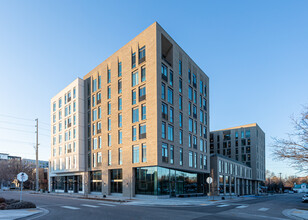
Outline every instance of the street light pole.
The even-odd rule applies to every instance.
[[[36,123],[36,191],[39,191],[39,173],[38,158],[38,119],[35,119]]]

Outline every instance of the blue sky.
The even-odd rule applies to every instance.
[[[273,161],[270,146],[273,137],[286,137],[286,133],[292,131],[290,116],[299,113],[304,105],[308,104],[307,88],[308,76],[308,25],[307,1],[291,1],[279,0],[263,1],[259,0],[251,1],[135,1],[27,1],[1,0],[0,5],[0,73],[1,77],[0,96],[0,151],[29,158],[35,157],[33,146],[35,139],[34,119],[39,117],[40,135],[40,159],[48,160],[50,152],[49,123],[50,107],[49,102],[52,97],[77,77],[82,77],[155,21],[159,22],[162,26],[207,74],[210,78],[210,126],[212,130],[244,124],[257,122],[266,133],[267,155],[267,169],[289,175],[297,173],[285,162]]]

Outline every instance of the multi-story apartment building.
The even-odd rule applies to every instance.
[[[79,131],[85,131],[83,137],[81,132],[76,136],[84,141],[84,145],[78,144],[79,152],[85,152],[78,157],[85,162],[85,166],[71,172],[73,176],[77,172],[84,172],[84,190],[89,193],[116,194],[121,194],[125,196],[146,195],[165,196],[194,193],[204,193],[207,188],[204,180],[209,175],[209,111],[209,78],[163,29],[156,21],[149,27],[107,59],[83,77],[84,87],[84,123],[79,125]],[[53,114],[58,112],[58,99],[63,96],[74,87],[75,83],[52,99],[52,122],[53,126],[59,122],[53,119]],[[51,160],[58,164],[57,158],[64,160],[68,156],[64,150],[62,156],[52,152]],[[62,167],[55,171],[55,179],[61,175],[68,176],[70,169],[66,170]],[[60,145],[53,139],[55,152]],[[57,132],[51,136],[56,140]]]
[[[85,163],[86,159],[85,148],[85,139],[84,141],[85,133],[85,118],[84,83],[82,79],[78,78],[51,99],[51,153],[49,171],[50,173],[49,178],[49,188],[56,192],[84,192],[86,173],[86,167]]]
[[[210,159],[211,169],[213,170],[212,174],[213,180],[212,191],[210,192],[214,194],[225,195],[243,195],[252,193],[252,169],[247,165],[240,162],[224,156],[219,154],[212,154]]]
[[[265,181],[265,134],[259,126],[255,123],[252,124],[250,124],[229,128],[215,131],[211,131],[210,136],[210,154],[220,154],[232,159],[239,161],[252,168],[252,193],[258,193],[258,183]]]

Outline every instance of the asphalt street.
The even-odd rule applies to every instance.
[[[24,200],[33,202],[39,207],[45,210],[44,215],[31,217],[30,219],[91,219],[141,219],[153,219],[157,220],[170,219],[192,219],[196,220],[207,219],[264,219],[271,219],[275,220],[290,219],[281,213],[285,210],[295,208],[308,209],[308,203],[302,203],[301,198],[302,194],[289,194],[261,197],[256,197],[239,202],[235,201],[222,201],[215,204],[206,205],[182,206],[150,206],[122,204],[114,202],[110,202],[95,200],[80,199],[69,197],[59,196],[55,196],[47,194],[35,194],[25,193],[23,196]],[[19,199],[19,192],[0,192],[0,197]]]

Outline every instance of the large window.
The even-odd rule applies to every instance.
[[[139,81],[138,80],[138,71],[134,72],[132,74],[132,85],[133,87],[137,85],[138,85]]]
[[[183,110],[182,105],[183,105],[182,96],[180,94],[179,99],[179,109],[182,110]]]
[[[173,72],[170,68],[169,73],[169,77],[170,75],[169,79],[169,83],[172,87],[173,85]]]
[[[120,129],[118,132],[118,144],[122,144],[122,132]]]
[[[119,148],[118,151],[118,164],[121,165],[122,165],[122,148]]]
[[[172,144],[170,147],[170,163],[173,164],[174,162],[174,147]]]
[[[110,115],[111,113],[111,102],[108,102],[107,105],[107,114]]]
[[[122,97],[118,97],[118,110],[121,111],[122,109]]]
[[[146,148],[146,144],[142,144],[142,162],[147,162],[147,157]]]
[[[174,112],[172,107],[170,107],[169,110],[169,120],[172,124],[174,120]]]
[[[145,47],[144,45],[143,47],[139,49],[139,64],[145,61],[146,54]]]
[[[111,150],[108,150],[108,165],[109,167],[112,163],[111,159],[112,157]]]
[[[134,53],[136,52],[132,53],[132,68],[135,68],[136,66],[136,53]]]
[[[111,83],[111,71],[109,68],[107,71],[107,83]]]
[[[179,82],[179,92],[182,93],[182,79],[180,77]]]
[[[118,65],[118,77],[121,77],[122,75],[122,62],[119,62]]]
[[[136,141],[137,139],[137,133],[136,126],[133,126],[132,129],[132,141]]]
[[[118,127],[122,127],[122,114],[118,114]]]
[[[101,171],[94,171],[90,173],[91,184],[90,186],[91,192],[102,192],[102,175]]]
[[[163,80],[168,81],[168,79],[167,72],[168,72],[167,65],[166,67],[163,63],[161,69],[162,79],[165,79]]]
[[[174,129],[172,125],[168,125],[168,139],[169,141],[173,141],[174,139]]]
[[[173,104],[173,90],[172,89],[168,87],[168,102],[171,104]]]
[[[191,151],[189,151],[189,167],[193,167],[193,152]]]
[[[140,87],[139,88],[139,102],[142,101],[146,99],[146,87],[144,86]]]
[[[146,137],[146,124],[140,124],[139,127],[139,139],[147,138]]]
[[[97,90],[97,79],[93,79],[95,80],[92,80],[92,92],[96,92]]]
[[[111,134],[109,132],[107,136],[108,140],[108,146],[111,146]]]
[[[189,91],[188,96],[191,101],[193,100],[193,91],[192,87],[189,86],[189,88],[188,93]]]
[[[146,69],[147,68],[143,67],[141,69],[141,82],[147,81],[146,80]]]
[[[139,163],[139,146],[133,146],[133,156],[132,154],[133,158],[133,163]]]
[[[134,123],[139,121],[139,108],[134,108],[132,111],[132,122]]]
[[[108,118],[107,121],[107,128],[109,132],[111,129],[111,118]]]
[[[166,123],[164,122],[162,122],[162,138],[164,138],[165,140],[166,136]]]
[[[168,163],[168,145],[166,143],[162,143],[162,161]]]
[[[111,189],[111,193],[122,193],[122,187],[123,189],[122,182],[122,169],[112,169],[114,170],[110,170],[110,175]]]
[[[183,163],[183,148],[180,148],[180,164],[182,167]]]
[[[179,74],[182,75],[182,62],[183,61],[179,60]]]
[[[118,94],[121,94],[122,92],[122,80],[119,80],[118,83]]]
[[[141,107],[141,119],[144,120],[146,119],[146,106],[144,103]]]
[[[108,86],[107,91],[107,99],[111,99],[111,86]]]
[[[166,84],[162,83],[161,88],[161,97],[164,101],[166,97],[165,90],[165,85]]]
[[[168,120],[168,105],[164,103],[162,103],[162,118],[163,118],[167,120]]]
[[[135,105],[136,103],[136,90],[133,90],[132,93],[132,105]]]

